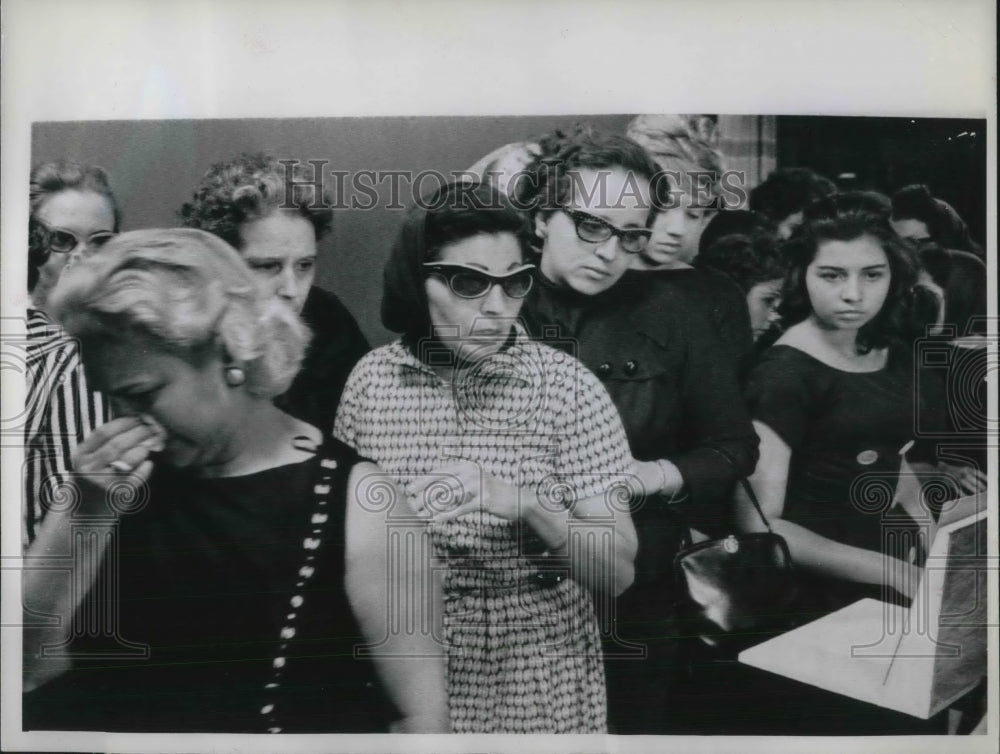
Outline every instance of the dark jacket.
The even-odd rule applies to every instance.
[[[684,301],[685,308],[690,307],[701,314],[710,324],[723,345],[730,350],[735,364],[741,369],[745,367],[753,351],[754,339],[746,297],[739,285],[727,274],[709,267],[650,271],[645,274],[654,275],[673,288]]]
[[[521,311],[530,333],[574,354],[603,381],[620,413],[634,458],[641,460],[667,458],[679,468],[689,493],[687,511],[702,511],[717,523],[728,514],[729,495],[737,479],[752,472],[758,457],[758,440],[743,402],[729,350],[721,345],[711,325],[689,297],[651,274],[630,271],[612,289],[593,297],[558,288],[542,278]],[[727,453],[735,462],[729,463],[718,450]]]
[[[371,349],[353,316],[334,294],[313,285],[309,292],[301,316],[312,332],[312,338],[308,346],[302,366],[289,389],[274,401],[275,405],[290,414],[319,428],[324,432],[332,431],[333,421],[346,380],[357,361]]]

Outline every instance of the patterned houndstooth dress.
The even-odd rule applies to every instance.
[[[484,471],[511,485],[534,488],[551,499],[571,500],[607,494],[630,468],[631,457],[618,413],[598,380],[571,356],[520,336],[510,348],[465,370],[464,378],[449,385],[400,342],[377,349],[359,361],[343,393],[334,431],[336,436],[376,463],[404,486],[460,458],[478,462]],[[517,523],[482,512],[431,525],[434,546],[447,563],[444,580],[444,638],[451,719],[454,732],[509,733],[585,733],[606,731],[606,699],[598,625],[590,593],[575,581],[540,569],[539,541]]]

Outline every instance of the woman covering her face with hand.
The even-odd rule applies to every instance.
[[[457,733],[581,733],[606,731],[605,690],[595,601],[611,598],[631,584],[636,535],[622,493],[631,458],[618,414],[599,381],[572,357],[527,338],[518,321],[519,309],[534,283],[534,266],[527,261],[528,225],[500,191],[482,183],[446,184],[409,211],[385,269],[382,319],[387,328],[403,334],[400,340],[372,352],[358,363],[346,386],[335,426],[335,435],[380,465],[408,494],[389,511],[398,521],[426,525],[445,567],[443,633],[451,723]]]
[[[526,301],[524,316],[533,335],[552,333],[604,383],[623,420],[640,489],[631,504],[639,538],[635,585],[616,601],[616,633],[605,641],[610,726],[620,733],[670,733],[668,712],[678,670],[672,562],[687,528],[670,509],[682,509],[686,519],[701,526],[722,523],[729,494],[737,478],[753,469],[757,442],[736,383],[735,370],[706,318],[693,311],[681,293],[655,276],[629,269],[631,260],[646,248],[661,188],[659,168],[640,146],[624,137],[579,128],[570,133],[556,132],[541,140],[541,153],[519,184],[519,203],[531,209],[538,246],[539,282]],[[628,657],[628,648],[619,640],[646,645],[646,658]]]
[[[385,730],[394,714],[368,661],[354,656],[354,645],[385,637],[387,593],[383,518],[361,503],[369,486],[383,479],[378,469],[312,426],[277,409],[270,399],[287,388],[302,358],[307,332],[288,306],[264,297],[238,254],[220,239],[199,230],[144,230],[123,234],[65,274],[52,296],[54,316],[82,343],[87,373],[114,404],[116,418],[88,435],[75,456],[74,503],[48,515],[28,555],[44,567],[25,571],[25,609],[61,616],[60,624],[25,628],[25,728],[158,732],[316,732]],[[375,659],[408,730],[448,730],[440,663],[407,659],[405,671],[378,652]],[[73,550],[76,556],[72,584],[43,566]],[[428,655],[432,648],[419,643],[385,649]],[[70,549],[82,526],[90,533]]]

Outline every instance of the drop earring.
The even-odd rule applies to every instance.
[[[241,367],[235,366],[230,366],[225,368],[225,376],[226,382],[229,386],[234,387],[241,385],[245,382],[245,372]]]

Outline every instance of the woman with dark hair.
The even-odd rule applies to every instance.
[[[910,240],[921,248],[921,257],[930,276],[943,293],[945,307],[943,322],[958,337],[986,335],[987,305],[987,270],[982,258],[982,249],[970,239],[966,224],[948,204],[933,197],[926,185],[911,185],[898,190],[892,197],[892,227],[902,237]]]
[[[944,248],[972,253],[980,257],[984,256],[982,248],[971,239],[967,224],[950,204],[933,196],[928,186],[921,184],[904,186],[893,194],[891,200],[892,226],[901,237],[915,241],[932,240]]]
[[[458,183],[445,186],[410,209],[385,269],[382,320],[388,329],[402,333],[402,338],[363,357],[349,377],[334,430],[341,440],[377,462],[411,497],[401,517],[413,510],[429,529],[445,568],[443,632],[451,723],[456,733],[604,732],[607,726],[599,628],[594,608],[627,588],[632,581],[635,534],[623,492],[631,462],[621,421],[601,383],[572,357],[527,338],[516,317],[534,282],[533,265],[526,260],[530,235],[524,218],[497,189],[482,183]]]
[[[837,187],[832,181],[808,168],[796,167],[778,169],[771,172],[766,180],[751,190],[749,196],[749,209],[767,216],[776,224],[778,237],[786,240],[802,222],[804,209],[814,201],[837,192]]]
[[[761,456],[751,482],[775,531],[785,537],[802,578],[803,613],[827,613],[865,596],[909,599],[918,582],[918,569],[907,546],[916,543],[907,514],[890,506],[903,455],[914,439],[917,410],[923,427],[943,424],[944,397],[925,379],[916,391],[912,342],[920,323],[914,323],[915,312],[927,309],[917,300],[928,293],[917,285],[917,263],[912,249],[893,232],[885,216],[835,209],[806,221],[785,246],[790,265],[780,310],[787,329],[758,362],[748,377],[745,394],[761,444]],[[748,531],[762,526],[749,502],[740,496],[737,516]],[[957,475],[963,488],[972,488],[982,476],[966,468]]]
[[[126,232],[65,274],[53,294],[54,315],[82,343],[86,370],[115,405],[116,418],[91,433],[77,450],[72,504],[51,511],[28,553],[35,566],[24,574],[25,609],[61,618],[56,624],[28,623],[24,631],[24,725],[25,729],[157,732],[360,732],[386,730],[395,714],[368,660],[354,656],[355,645],[370,642],[387,690],[403,715],[402,730],[448,731],[442,673],[433,642],[422,635],[387,637],[390,606],[421,620],[432,590],[407,603],[389,602],[405,590],[390,590],[384,514],[372,506],[372,490],[389,484],[376,467],[314,427],[277,409],[270,400],[287,388],[301,361],[308,331],[289,308],[264,296],[236,252],[215,236],[193,229]],[[67,552],[75,555],[73,580],[52,568],[64,563]],[[424,563],[415,563],[414,578],[422,579]]]
[[[763,214],[749,210],[724,210],[714,214],[707,224],[699,239],[699,255],[721,237],[729,235],[752,235],[759,232],[775,235],[777,229],[774,223]]]
[[[629,269],[632,258],[648,246],[652,221],[663,190],[659,167],[637,143],[624,137],[579,128],[570,133],[555,132],[541,141],[541,154],[529,167],[529,177],[519,182],[521,206],[530,206],[539,250],[539,284],[524,306],[524,317],[534,335],[556,337],[604,382],[623,420],[640,489],[631,502],[639,538],[635,585],[616,601],[614,630],[605,638],[610,727],[618,733],[670,733],[669,715],[678,673],[678,634],[672,607],[674,593],[671,564],[687,528],[675,511],[699,528],[723,523],[727,499],[737,478],[751,470],[756,459],[756,438],[742,403],[733,366],[705,317],[690,305],[683,293],[652,275]],[[646,654],[642,659],[629,654],[639,645]]]
[[[314,285],[317,244],[330,230],[333,212],[329,201],[306,176],[299,161],[281,161],[258,152],[215,164],[203,177],[191,200],[179,210],[184,226],[212,232],[238,250],[266,292],[289,305],[306,322],[313,334],[302,367],[286,393],[274,399],[280,408],[327,431],[331,428],[342,388],[352,367],[370,348],[352,315],[336,296]]]
[[[767,233],[759,232],[752,235],[726,235],[718,239],[699,255],[698,264],[700,268],[710,268],[726,274],[736,282],[744,293],[754,340],[756,341],[779,321],[778,307],[781,301],[781,289],[787,265],[783,254],[775,237]]]
[[[27,389],[25,412],[25,465],[22,546],[27,548],[50,507],[60,502],[57,498],[71,470],[71,456],[86,435],[109,419],[105,399],[87,385],[77,345],[49,317],[49,295],[69,262],[100,248],[119,231],[120,212],[105,172],[99,167],[61,160],[39,164],[32,170],[29,192],[28,290],[32,301],[27,313],[28,342],[26,359]]]

